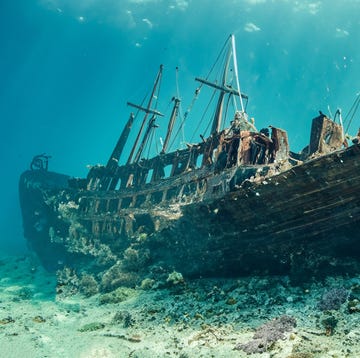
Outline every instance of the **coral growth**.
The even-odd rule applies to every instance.
[[[184,283],[184,279],[182,274],[178,272],[174,271],[173,272],[169,274],[167,279],[166,282],[171,284],[174,285],[182,284]]]
[[[141,281],[140,288],[140,289],[145,290],[149,290],[153,288],[154,288],[155,284],[155,280],[150,278],[145,278],[145,279]]]
[[[321,321],[321,322],[324,327],[326,331],[327,332],[325,332],[327,336],[333,335],[335,333],[335,329],[337,325],[338,321],[334,316],[330,315],[331,316],[327,317]]]
[[[103,273],[101,280],[101,284],[100,289],[103,292],[109,292],[121,286],[130,287],[134,288],[139,282],[139,278],[137,274],[133,272],[125,272],[122,263],[118,262],[107,270],[107,271]]]
[[[342,304],[345,303],[348,298],[349,294],[348,290],[344,289],[346,288],[340,287],[342,288],[334,288],[325,293],[322,297],[317,306],[321,311],[335,310],[339,310]]]
[[[100,304],[119,303],[127,300],[128,299],[137,295],[136,291],[133,289],[124,287],[120,287],[115,290],[109,293],[104,294],[100,296],[99,301]]]
[[[117,257],[112,252],[109,245],[103,243],[98,239],[92,238],[88,238],[86,231],[79,223],[72,223],[69,228],[69,236],[66,240],[66,246],[67,250],[71,253],[78,253],[82,254],[86,256],[92,256],[96,259],[96,264],[101,267],[112,265],[116,261]]]
[[[347,306],[349,314],[350,313],[359,313],[360,311],[360,287],[359,283],[355,283],[357,284],[352,285],[348,300]]]
[[[66,267],[61,270],[57,270],[57,284],[56,291],[58,295],[65,296],[70,296],[76,294],[78,291],[79,283],[79,279],[75,271],[75,270]]]
[[[98,288],[98,284],[94,277],[88,274],[84,274],[80,280],[79,283],[79,291],[86,297],[90,297],[98,293],[99,289]]]
[[[258,328],[255,333],[252,340],[245,344],[238,344],[235,349],[244,351],[249,354],[256,353],[262,353],[270,349],[277,340],[285,338],[284,333],[289,332],[296,326],[296,322],[295,318],[285,315],[284,315],[266,323]]]
[[[123,261],[122,261],[124,269],[128,271],[133,271],[137,272],[138,271],[145,266],[149,259],[149,251],[147,250],[139,250],[132,247],[128,247],[124,252],[123,257]]]
[[[120,324],[122,323],[123,328],[127,328],[132,326],[135,322],[135,321],[130,312],[126,311],[120,311],[116,313],[113,318],[112,321],[113,324]]]

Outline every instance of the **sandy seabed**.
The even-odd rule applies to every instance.
[[[2,257],[0,263],[0,358],[45,358],[135,357],[139,358],[174,357],[282,357],[287,358],[348,357],[360,358],[360,308],[357,295],[360,291],[360,277],[327,277],[320,281],[311,280],[296,286],[286,277],[247,277],[236,279],[199,279],[160,289],[130,289],[119,303],[104,303],[99,294],[87,298],[79,294],[66,297],[56,296],[56,277],[44,271],[34,258],[30,256]],[[245,348],[265,331],[258,328],[268,324],[267,334],[272,334],[277,328],[270,325],[279,317],[290,317],[297,323],[292,327],[279,333],[278,339],[266,341],[265,347],[260,344],[255,345],[260,352],[250,354]],[[347,291],[349,296],[334,309],[319,309],[319,303],[326,293],[335,288]]]

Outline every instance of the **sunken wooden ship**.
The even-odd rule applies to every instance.
[[[290,151],[286,130],[271,126],[258,131],[246,112],[247,96],[241,93],[237,73],[234,36],[229,37],[221,79],[214,83],[207,79],[196,78],[200,85],[194,93],[197,97],[202,86],[211,87],[217,94],[216,109],[211,117],[209,134],[200,136],[198,143],[187,143],[184,148],[168,151],[175,123],[179,116],[180,98],[174,98],[165,138],[158,153],[149,158],[144,158],[144,149],[157,126],[156,119],[162,114],[152,106],[163,71],[161,66],[147,105],[130,104],[143,116],[141,125],[128,156],[122,165],[121,158],[136,116],[131,114],[106,165],[91,167],[87,178],[80,179],[49,171],[46,156],[35,156],[31,169],[23,173],[20,179],[20,197],[25,237],[46,268],[53,269],[71,267],[79,272],[92,272],[97,278],[109,271],[120,276],[131,271],[135,282],[156,273],[176,271],[187,277],[234,275],[265,272],[270,273],[297,272],[306,269],[311,273],[322,267],[328,270],[340,267],[348,271],[350,263],[354,268],[360,256],[360,146],[357,135],[346,141],[340,111],[332,119],[322,113],[313,120],[309,136],[309,144],[300,154]],[[228,76],[230,67],[232,75],[231,84]]]

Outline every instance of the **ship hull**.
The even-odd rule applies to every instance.
[[[20,196],[25,236],[46,267],[56,269],[67,265],[80,269],[86,267],[100,271],[110,267],[119,261],[128,259],[129,249],[137,253],[136,264],[127,268],[142,274],[160,267],[178,271],[189,277],[232,275],[255,273],[291,273],[295,275],[307,269],[311,275],[317,270],[341,267],[345,270],[356,269],[360,254],[359,244],[360,236],[360,145],[354,145],[348,148],[318,157],[277,173],[269,166],[240,167],[217,174],[210,170],[189,173],[187,179],[173,178],[158,185],[136,190],[99,192],[91,191],[69,184],[69,177],[41,170],[27,171],[20,178]],[[193,192],[186,186],[192,182]]]

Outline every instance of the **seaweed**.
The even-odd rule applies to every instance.
[[[102,329],[106,326],[102,323],[98,322],[94,322],[86,324],[77,330],[80,332],[88,332]]]

